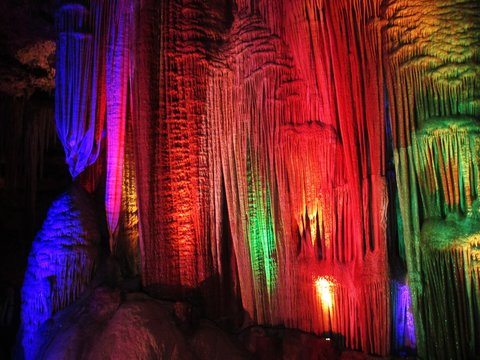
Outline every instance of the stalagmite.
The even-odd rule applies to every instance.
[[[23,355],[26,359],[37,359],[36,352],[42,343],[41,327],[53,314],[74,302],[88,286],[98,260],[98,249],[100,242],[100,234],[96,220],[98,216],[93,203],[88,194],[78,187],[74,187],[52,203],[42,228],[34,240],[32,250],[29,256],[27,270],[22,291],[21,328]]]

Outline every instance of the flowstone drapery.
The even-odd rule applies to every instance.
[[[473,1],[295,0],[259,1],[143,0],[131,1],[91,0],[82,5],[63,5],[60,9],[57,90],[57,125],[72,173],[89,188],[103,189],[111,253],[116,257],[125,276],[140,274],[145,290],[169,299],[199,298],[209,316],[232,315],[228,303],[232,297],[240,301],[245,323],[283,325],[343,339],[347,347],[381,355],[417,346],[421,356],[469,358],[478,354],[479,280],[478,239],[479,147],[478,132],[479,100],[478,59],[479,5]]]
[[[474,1],[427,1],[421,2],[391,1],[386,9],[385,17],[388,23],[385,34],[386,46],[390,54],[385,63],[394,146],[394,155],[400,207],[402,238],[405,248],[409,282],[412,292],[412,302],[415,318],[418,351],[424,358],[472,358],[478,356],[479,332],[477,320],[480,314],[478,296],[480,287],[476,257],[478,245],[478,220],[479,166],[478,139],[480,107],[479,59],[480,4]]]
[[[35,239],[28,261],[28,266],[22,290],[22,325],[20,331],[23,351],[21,355],[28,359],[38,359],[37,351],[42,344],[42,326],[51,318],[53,314],[76,301],[88,286],[94,273],[94,268],[98,265],[99,249],[101,238],[97,220],[98,216],[94,203],[88,194],[79,187],[73,187],[53,202],[42,227]]]

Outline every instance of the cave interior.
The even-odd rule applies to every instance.
[[[480,359],[480,2],[476,0],[54,0],[43,1],[5,0],[0,5],[0,347],[0,356],[27,359],[370,359],[379,358]]]

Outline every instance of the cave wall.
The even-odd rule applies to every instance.
[[[55,65],[55,33],[53,23],[54,1],[33,2],[26,0],[17,1],[5,0],[0,3],[0,231],[0,358],[10,358],[12,345],[15,341],[20,317],[20,291],[24,277],[28,256],[35,233],[39,230],[51,203],[71,180],[65,162],[64,151],[56,136],[54,111]]]
[[[478,46],[479,4],[474,1],[325,1],[249,1],[141,0],[134,2],[93,0],[83,3],[61,3],[58,13],[56,112],[57,128],[73,178],[87,189],[104,191],[110,250],[118,259],[125,276],[140,274],[144,288],[152,294],[170,299],[200,298],[210,316],[231,315],[230,299],[238,299],[245,324],[283,325],[317,333],[342,337],[348,347],[382,355],[416,346],[421,356],[469,358],[478,354],[479,283],[478,262]]]
[[[387,5],[385,17],[389,25],[385,31],[385,46],[390,54],[385,62],[394,148],[394,157],[399,204],[399,216],[402,227],[400,241],[408,270],[408,280],[412,294],[419,354],[435,358],[473,358],[479,352],[478,305],[479,286],[478,265],[478,163],[479,74],[478,59],[479,3],[466,1],[427,1],[423,2],[395,1]]]
[[[384,96],[383,90],[380,3],[367,7],[360,3],[278,2],[273,7],[264,3],[238,3],[229,8],[215,2],[173,2],[140,4],[137,62],[133,68],[133,108],[143,113],[136,118],[137,172],[144,175],[137,183],[142,251],[142,278],[145,286],[176,295],[190,289],[201,289],[212,281],[238,281],[237,294],[248,317],[255,322],[273,325],[285,325],[319,333],[340,333],[350,347],[381,354],[389,352],[389,292],[385,233],[387,199],[384,172]],[[223,279],[222,244],[224,223],[230,232],[235,259],[235,279]],[[226,206],[228,214],[218,212]],[[139,106],[141,101],[152,106]]]

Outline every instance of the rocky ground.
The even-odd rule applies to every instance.
[[[80,301],[58,313],[41,329],[46,341],[40,351],[39,358],[46,359],[193,359],[327,359],[379,359],[359,352],[343,351],[339,339],[320,337],[294,330],[279,328],[268,328],[253,326],[235,332],[219,327],[215,322],[199,318],[195,309],[187,303],[160,301],[140,292],[103,286],[99,286],[86,294]]]

